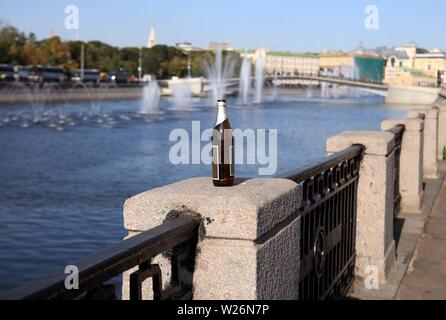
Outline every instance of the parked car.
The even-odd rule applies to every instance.
[[[28,82],[30,79],[31,72],[31,68],[27,66],[16,66],[14,67],[15,75],[14,74],[16,82],[17,81],[24,82]]]
[[[9,64],[0,64],[0,81],[13,81],[15,80],[14,75],[14,66]]]
[[[65,78],[65,73],[63,68],[61,67],[36,66],[36,67],[31,68],[31,73],[29,77],[30,80],[36,82],[40,83],[49,82],[57,82],[61,83],[64,82]]]
[[[83,79],[82,76],[82,69],[78,69],[73,72],[73,73],[71,77],[71,80],[75,82],[85,82],[98,83],[100,79],[100,74],[99,70],[95,69],[84,69],[83,75]]]
[[[120,72],[109,72],[108,75],[108,80],[115,83],[128,83],[130,78],[130,75],[126,72],[118,71]]]

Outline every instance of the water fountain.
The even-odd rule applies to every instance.
[[[175,110],[180,110],[185,111],[189,109],[191,101],[191,89],[190,85],[186,82],[183,81],[172,89],[173,103],[174,107],[172,108]]]
[[[263,54],[259,54],[256,61],[255,80],[255,92],[254,103],[259,104],[262,102],[262,97],[264,80],[264,76],[265,58]]]
[[[239,95],[239,103],[245,105],[249,104],[249,100],[251,88],[251,63],[249,59],[247,54],[246,53],[243,57],[243,61],[241,67],[240,74]]]
[[[207,78],[209,81],[212,95],[213,103],[216,101],[224,98],[226,93],[226,89],[228,85],[228,81],[233,75],[234,70],[235,66],[235,60],[229,57],[223,58],[223,51],[221,47],[222,46],[218,46],[215,53],[215,58],[213,63],[209,61],[205,61],[203,65]]]
[[[103,102],[108,94],[108,92],[112,86],[116,86],[116,84],[101,83],[100,85],[94,84],[88,84],[80,82],[75,84],[71,90],[71,92],[80,91],[88,97],[89,104],[87,110],[83,112],[81,112],[79,116],[82,121],[92,122],[101,126],[105,126],[109,127],[115,125],[115,119],[103,111]]]
[[[33,125],[47,126],[53,129],[50,125],[53,119],[58,114],[53,110],[48,110],[46,107],[47,102],[50,95],[55,92],[59,85],[57,84],[46,83],[42,85],[36,84],[26,86],[25,93],[29,102],[30,100],[31,112],[28,116],[25,115],[23,120],[22,127],[27,127]]]
[[[329,98],[329,93],[328,88],[329,90],[328,83],[323,81],[320,83],[321,89],[321,97],[324,99]],[[327,68],[324,68],[321,72],[322,77],[325,77],[329,76],[329,72],[328,72]]]
[[[313,98],[313,91],[314,85],[311,84],[307,86],[305,90],[305,94],[306,98],[310,99]]]
[[[74,126],[74,121],[67,113],[64,108],[57,107],[48,105],[49,99],[51,95],[56,96],[58,100],[62,99],[62,105],[66,96],[62,94],[62,89],[59,83],[31,83],[16,82],[8,86],[6,94],[9,94],[12,102],[18,96],[22,97],[24,101],[25,107],[14,108],[12,114],[8,114],[1,122],[10,126],[17,126],[23,128],[28,128],[33,126],[37,126],[52,129],[59,131],[63,131],[65,126]]]
[[[156,81],[152,81],[143,88],[143,95],[142,99],[141,106],[139,113],[148,115],[151,114],[157,114],[158,112],[158,108],[160,97],[160,89],[157,82]]]

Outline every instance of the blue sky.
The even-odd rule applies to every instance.
[[[198,46],[207,46],[209,41],[229,42],[235,47],[243,49],[265,47],[275,50],[306,51],[321,51],[329,49],[340,49],[349,50],[355,48],[361,40],[366,47],[400,44],[415,41],[422,47],[431,48],[439,47],[446,50],[446,38],[441,31],[444,27],[444,14],[446,10],[446,0],[309,0],[305,1],[297,0],[166,0],[69,0],[0,0],[0,19],[3,24],[9,23],[26,32],[34,31],[39,39],[48,36],[51,30],[65,39],[100,40],[118,46],[140,46],[146,44],[150,24],[155,25],[159,43],[173,44],[177,42],[188,41]],[[80,29],[76,31],[64,29],[65,16],[64,9],[67,4],[76,4],[80,11]],[[380,30],[368,30],[363,26],[366,15],[364,11],[367,5],[376,5],[380,11]]]

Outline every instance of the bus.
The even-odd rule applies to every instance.
[[[29,79],[32,81],[40,83],[49,82],[56,82],[61,83],[65,81],[65,75],[64,68],[60,67],[38,66],[31,68]]]
[[[109,72],[108,75],[108,81],[118,84],[118,83],[123,84],[129,83],[130,78],[130,74],[125,72],[119,71],[115,72]]]
[[[84,69],[83,75],[83,79],[82,76],[82,69],[78,69],[73,72],[73,73],[71,77],[71,81],[76,82],[85,82],[98,83],[100,78],[99,76],[100,74],[99,70],[95,69]]]
[[[26,66],[16,66],[14,67],[15,75],[15,80],[21,82],[28,82],[29,80],[31,69],[30,67]]]
[[[0,64],[0,81],[13,81],[15,80],[14,75],[14,66],[9,64]]]

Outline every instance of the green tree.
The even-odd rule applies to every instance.
[[[85,46],[85,69],[98,69],[109,72],[123,70],[137,76],[140,51],[142,55],[143,73],[155,75],[159,79],[165,79],[174,76],[183,77],[187,75],[187,67],[189,58],[191,63],[191,75],[195,77],[203,75],[203,64],[205,60],[210,61],[214,60],[214,53],[205,50],[186,53],[174,47],[163,45],[158,45],[151,48],[126,47],[120,49],[99,41],[82,42],[78,41],[64,41],[57,36],[38,41],[32,32],[28,36],[11,26],[0,27],[0,63],[23,64],[31,65],[44,64],[55,66],[64,66],[69,72],[81,65],[81,47]],[[236,60],[236,70],[241,64],[240,55],[236,52],[225,52],[224,55]]]
[[[5,63],[20,64],[21,62],[20,52],[22,48],[26,42],[26,37],[24,33],[19,31],[15,28],[11,26],[4,26],[0,31],[0,63]]]
[[[35,43],[29,42],[28,41],[21,49],[21,54],[20,52],[22,64],[27,65],[43,65],[47,64],[47,58],[45,52],[34,44]]]
[[[46,54],[48,64],[55,66],[64,66],[68,65],[71,59],[70,50],[69,46],[66,42],[62,42],[60,38],[55,36],[48,39],[46,39],[40,42],[40,47]]]

